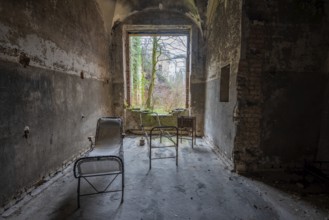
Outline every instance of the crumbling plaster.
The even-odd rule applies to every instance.
[[[3,22],[0,25],[0,40],[1,44],[0,51],[0,55],[1,59],[15,62],[20,53],[25,53],[30,59],[29,65],[52,70],[60,71],[79,76],[83,71],[85,77],[101,80],[105,80],[109,77],[107,70],[109,67],[106,61],[108,54],[97,42],[103,42],[107,40],[107,37],[103,27],[91,25],[91,22],[104,24],[101,17],[89,18],[87,9],[98,14],[98,9],[94,1],[88,2],[81,2],[79,6],[75,8],[82,13],[71,13],[74,4],[73,2],[71,7],[63,2],[52,1],[48,4],[41,5],[36,1],[27,1],[24,5],[19,2],[11,3],[4,1],[1,7],[11,12],[10,19],[7,18],[6,13],[1,13],[0,17]],[[68,17],[66,21],[61,20],[61,17],[57,16],[58,10],[61,10],[63,14]],[[92,42],[82,35],[88,36],[91,32],[97,39]],[[71,31],[77,27],[81,27],[80,32],[75,32]],[[71,45],[70,51],[67,48],[67,44]],[[43,13],[35,13],[35,11],[40,11],[43,10]],[[94,54],[94,56],[89,55]]]
[[[231,165],[233,160],[234,140],[236,133],[236,123],[234,120],[234,110],[237,104],[237,85],[236,85],[239,61],[240,59],[241,37],[241,22],[242,2],[238,1],[209,1],[207,12],[207,26],[205,48],[206,46],[206,61],[205,68],[207,73],[206,94],[205,117],[205,132],[206,138],[216,146],[221,154],[226,158]],[[221,68],[230,64],[229,102],[219,102],[220,81]]]

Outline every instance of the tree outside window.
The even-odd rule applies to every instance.
[[[150,109],[159,112],[168,112],[175,108],[185,108],[186,98],[186,70],[187,48],[187,35],[175,35],[171,36],[165,35],[129,35],[130,67],[130,103],[131,107],[136,107],[144,109]]]

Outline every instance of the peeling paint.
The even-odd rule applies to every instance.
[[[81,70],[82,71],[86,72],[85,77],[88,78],[92,78],[100,80],[104,80],[107,76],[106,67],[100,65],[95,63],[88,62],[80,56],[76,54],[71,52],[67,53],[67,52],[61,49],[54,43],[50,41],[41,38],[34,34],[25,36],[25,38],[19,38],[17,41],[17,45],[5,44],[7,46],[2,50],[0,52],[0,57],[6,60],[11,61],[17,60],[12,57],[16,53],[4,53],[4,51],[14,51],[18,48],[32,58],[30,65],[43,68],[60,71],[63,71],[69,74],[76,75],[80,75]],[[10,39],[9,33],[14,31],[12,29],[2,24],[0,27],[4,34],[0,35],[0,42],[8,42],[9,37]]]
[[[150,1],[117,1],[113,20],[112,27],[119,22],[123,22],[127,18],[132,15],[139,12],[151,10],[164,10],[168,11],[177,12],[185,15],[193,21],[198,27],[200,32],[203,32],[201,24],[201,20],[199,12],[193,0],[186,0],[182,1],[168,0],[159,4],[155,0],[154,2]]]

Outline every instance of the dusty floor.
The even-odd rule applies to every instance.
[[[124,220],[137,219],[200,219],[204,220],[225,219],[329,219],[329,209],[318,207],[293,193],[288,193],[254,179],[243,177],[229,171],[221,160],[202,139],[197,139],[197,143],[193,150],[187,141],[183,141],[179,148],[179,164],[176,168],[174,159],[156,160],[152,162],[152,170],[148,168],[149,163],[146,146],[138,146],[139,138],[127,137],[124,140],[125,167],[126,171],[125,178],[126,183],[125,188],[124,203],[120,205],[121,193],[103,194],[81,198],[81,208],[77,210],[76,197],[77,180],[73,178],[72,165],[52,179],[28,195],[21,201],[3,213],[1,219],[120,219]]]

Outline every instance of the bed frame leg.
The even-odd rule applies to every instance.
[[[77,195],[77,200],[78,210],[80,207],[80,176],[78,179]]]
[[[122,191],[121,204],[123,203],[124,199],[124,184],[125,186],[124,179],[124,167],[122,164],[122,175],[121,173],[122,177]]]
[[[152,151],[151,153],[152,147],[152,134],[150,137],[150,141],[149,146],[150,144],[149,148],[150,146],[149,153],[149,169],[150,171],[152,167],[151,163],[151,159]]]

